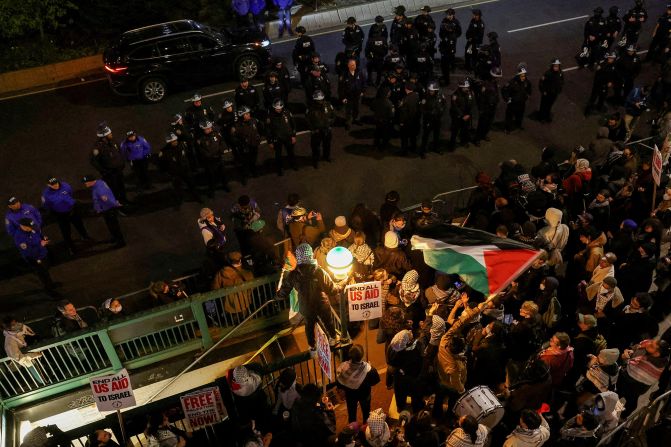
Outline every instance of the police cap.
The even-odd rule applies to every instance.
[[[482,15],[482,13],[480,9],[473,9],[472,12],[473,15],[480,16]]]
[[[13,205],[19,202],[20,201],[17,197],[13,196],[7,200],[7,204],[9,205]]]
[[[197,102],[202,100],[202,96],[198,93],[195,93],[191,99],[192,102]]]
[[[166,143],[170,143],[178,140],[178,137],[173,133],[168,133],[165,137],[165,141]]]
[[[56,177],[52,177],[48,179],[47,183],[50,185],[55,185],[59,183],[59,181]]]
[[[559,58],[556,57],[552,60],[551,65],[561,65],[561,62]]]
[[[429,83],[428,87],[427,87],[429,91],[439,91],[440,89],[438,83],[434,81],[433,81]]]
[[[378,15],[379,16],[376,16],[374,20],[375,20],[376,23],[382,23],[384,22],[384,18],[382,16]]]
[[[424,6],[419,10],[426,12],[431,12],[431,10],[430,6],[426,5]]]
[[[626,51],[629,52],[636,52],[636,46],[632,44],[631,44],[627,47]]]
[[[248,113],[251,113],[251,110],[246,106],[241,106],[238,111],[238,115],[241,116],[242,116]]]
[[[104,122],[103,122],[98,125],[97,132],[97,136],[100,137],[104,137],[108,135],[112,132],[109,126]]]
[[[609,13],[612,15],[617,15],[619,13],[619,9],[618,6],[611,6],[609,9]]]
[[[126,132],[126,136],[129,137],[137,134],[136,133],[134,130],[129,130]]]
[[[593,11],[595,15],[599,15],[603,14],[604,11],[602,7],[598,6],[600,7],[595,8]]]
[[[616,52],[612,51],[611,52],[607,52],[605,56],[608,60],[609,59],[613,58],[611,59],[617,58],[617,56]]]
[[[316,101],[320,101],[325,99],[325,95],[324,94],[321,90],[316,90],[313,92],[312,99]]]
[[[400,5],[396,7],[395,6],[394,12],[395,14],[400,16],[405,14],[406,10],[405,6],[401,5]]]
[[[414,84],[410,82],[406,82],[404,88],[408,91],[413,91],[415,90],[415,86]]]
[[[284,107],[284,102],[280,99],[278,98],[277,100],[276,98],[272,105],[274,110],[282,110]]]
[[[356,23],[356,19],[353,17],[351,16],[347,18],[346,23],[349,24],[354,24]]]
[[[470,88],[470,82],[468,78],[466,78],[459,82],[458,86],[461,88]]]
[[[311,54],[311,58],[316,58],[314,57],[320,58],[320,53],[316,52],[318,51],[313,51]]]
[[[93,175],[89,174],[88,175],[84,175],[81,180],[83,184],[84,183],[86,183],[97,180],[95,179],[97,178]]]
[[[452,8],[448,8],[445,13],[447,14],[445,15],[455,15],[455,10]]]
[[[223,109],[227,109],[233,106],[233,102],[229,99],[225,99],[223,103]]]
[[[295,28],[296,33],[302,34],[305,34],[306,32],[306,28],[303,26],[299,26]]]
[[[487,34],[487,37],[491,40],[495,40],[499,37],[497,32],[492,31]]]
[[[181,114],[178,113],[174,115],[171,121],[171,125],[177,125],[183,118]]]
[[[212,128],[212,122],[208,120],[204,120],[199,123],[199,127],[202,129],[205,129]]]
[[[31,218],[25,217],[20,219],[19,220],[19,225],[31,228],[35,227],[34,226],[34,222]]]
[[[497,66],[490,68],[490,75],[495,78],[499,78],[502,77],[502,71],[500,67],[495,67]]]

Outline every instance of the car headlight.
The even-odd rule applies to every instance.
[[[263,47],[266,47],[270,45],[270,40],[264,40],[261,42],[261,46]]]

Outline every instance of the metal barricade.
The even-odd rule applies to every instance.
[[[444,192],[436,195],[431,199],[433,206],[433,210],[441,219],[454,222],[458,222],[466,217],[468,212],[467,209],[470,196],[472,192],[478,186],[472,186]],[[422,204],[418,203],[401,209],[405,213],[412,213],[420,208]]]

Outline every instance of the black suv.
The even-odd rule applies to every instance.
[[[136,29],[125,32],[103,53],[104,67],[113,90],[119,95],[137,95],[147,102],[154,103],[161,101],[172,86],[183,85],[215,79],[225,74],[234,74],[238,77],[253,78],[269,64],[271,56],[269,51],[270,41],[266,35],[254,29],[219,30],[191,20],[179,20]]]

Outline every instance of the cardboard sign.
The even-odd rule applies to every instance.
[[[136,405],[135,399],[129,376],[125,368],[115,374],[91,378],[90,383],[92,390],[94,400],[99,411],[113,411],[131,407]]]
[[[652,163],[652,175],[656,185],[660,187],[663,162],[662,155],[657,146],[655,144],[654,149]]]
[[[346,290],[347,294],[349,315],[349,321],[363,321],[382,317],[382,285],[380,281],[374,281],[372,282],[360,283],[347,286]]]
[[[315,340],[317,355],[317,362],[324,373],[330,380],[333,380],[331,356],[329,341],[327,336],[319,324],[316,324],[314,329],[315,335]]]
[[[218,423],[226,416],[226,412],[218,387],[209,387],[180,397],[182,408],[186,419],[191,429],[194,430]]]

